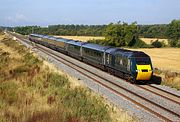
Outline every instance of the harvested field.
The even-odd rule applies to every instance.
[[[93,40],[94,38],[94,40],[99,39],[104,39],[104,37],[100,37],[88,36],[57,36],[55,37],[60,37],[64,38],[69,39],[77,40],[85,42],[89,40]]]
[[[155,41],[157,40],[161,42],[164,42],[166,46],[167,44],[168,46],[168,39],[164,39],[154,38],[139,38],[147,44],[150,44]]]
[[[64,38],[69,39],[77,40],[85,42],[89,40],[93,40],[94,38],[94,40],[101,39],[105,39],[105,37],[101,37],[87,36],[57,36],[55,37],[60,37]],[[139,38],[147,44],[151,44],[153,42],[157,40],[161,42],[164,42],[166,46],[167,44],[168,46],[168,39],[164,39],[152,38]]]
[[[150,56],[154,67],[157,68],[164,70],[167,70],[180,72],[180,49],[178,48],[157,48],[149,49],[143,48],[145,49],[132,49],[130,50],[135,50],[142,51],[146,53]]]

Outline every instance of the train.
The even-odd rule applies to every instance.
[[[68,39],[57,37],[45,35],[35,34],[29,34],[29,39],[31,42],[39,44],[52,49],[59,52],[72,57],[76,59],[96,67],[109,73],[116,76],[124,79],[132,83],[136,83],[140,81],[150,81],[152,77],[153,73],[153,68],[150,56],[149,56],[145,53],[141,51],[134,51],[126,49],[109,46],[104,46],[96,44],[85,42],[80,42],[82,41]]]

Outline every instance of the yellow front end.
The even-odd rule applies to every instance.
[[[152,75],[152,72],[151,65],[136,65],[137,67],[137,75],[136,80],[150,80]]]

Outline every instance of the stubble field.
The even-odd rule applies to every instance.
[[[176,71],[180,72],[180,49],[176,48],[155,48],[151,49],[145,48],[141,48],[143,49],[129,49],[131,50],[135,50],[142,51],[146,53],[150,56],[153,63],[153,65],[156,69],[157,68],[164,70],[167,70]],[[104,37],[100,37],[86,36],[58,36],[60,37],[69,39],[78,40],[85,42],[88,40],[97,39],[104,39]],[[157,38],[141,38],[142,40],[148,44],[149,44],[154,41],[157,40]],[[168,40],[166,39],[158,39],[158,40],[162,42],[162,40],[165,44],[169,43],[167,42]]]
[[[159,68],[163,70],[170,70],[180,72],[180,49],[178,48],[158,48],[148,49],[144,48],[142,49],[132,49],[130,50],[135,50],[142,51],[148,54],[151,58],[153,65],[155,68]]]
[[[58,37],[69,39],[77,40],[85,42],[89,40],[94,40],[92,39],[96,40],[99,39],[103,39],[106,37],[101,37],[87,36],[55,36]]]

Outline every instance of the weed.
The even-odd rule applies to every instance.
[[[61,100],[62,100],[62,102],[69,110],[70,108],[72,112],[71,113],[73,118],[79,118],[83,117],[86,121],[110,121],[110,118],[108,113],[107,108],[101,101],[94,97],[90,97],[90,95],[87,90],[86,90],[82,88],[76,88],[72,90],[66,90],[66,92]]]
[[[16,84],[12,81],[8,81],[6,82],[2,82],[0,85],[0,99],[3,99],[4,100],[11,105],[12,103],[16,102],[18,98],[17,97],[17,91],[18,87],[17,84]]]
[[[47,78],[46,82],[49,82],[50,84],[55,86],[56,87],[63,87],[69,83],[68,78],[66,76],[57,74],[58,73],[49,73],[48,75],[47,73]]]
[[[42,64],[42,61],[41,61],[36,57],[32,55],[34,54],[27,52],[24,56],[23,58],[24,58],[23,62],[24,61],[26,65],[30,66],[34,65],[38,65]]]
[[[180,75],[176,72],[166,71],[165,73],[164,71],[164,76],[163,80],[162,85],[171,86],[169,87],[176,88],[178,90],[180,90]]]
[[[27,122],[63,122],[65,121],[64,116],[64,111],[63,113],[62,108],[56,108],[58,109],[47,111],[40,111],[34,112],[32,116],[30,116],[27,120]]]

